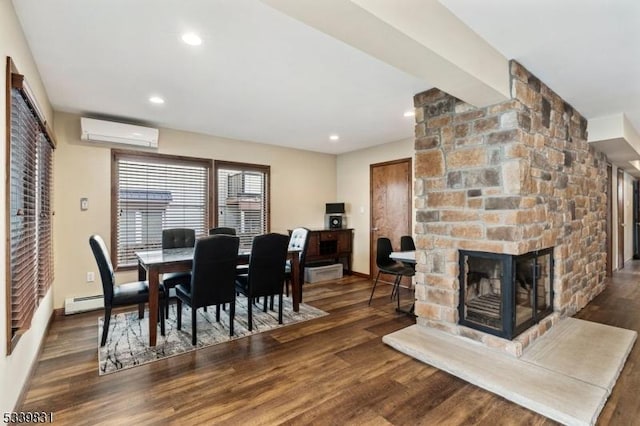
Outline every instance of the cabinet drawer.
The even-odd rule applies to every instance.
[[[320,241],[324,241],[337,240],[338,238],[338,236],[336,232],[321,232],[320,235]]]

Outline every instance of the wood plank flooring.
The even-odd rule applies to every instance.
[[[550,425],[554,422],[398,352],[383,344],[380,337],[414,323],[410,317],[394,312],[395,303],[389,300],[391,286],[378,286],[372,306],[367,305],[372,282],[363,278],[347,277],[337,281],[305,285],[304,302],[329,312],[325,317],[159,361],[121,372],[99,377],[97,371],[97,320],[102,311],[56,318],[52,325],[20,411],[52,411],[57,425],[131,424],[219,424],[418,425]],[[640,331],[640,260],[616,273],[609,287],[576,317]],[[640,415],[640,398],[636,395],[640,385],[640,350],[636,344],[600,417],[599,424],[636,424]],[[403,300],[408,302],[408,291],[403,289]]]

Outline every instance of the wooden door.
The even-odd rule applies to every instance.
[[[401,235],[412,235],[412,162],[411,158],[370,165],[370,182],[371,188],[370,199],[371,209],[370,252],[371,278],[375,279],[378,272],[376,265],[376,254],[377,238],[382,237],[390,238],[394,250],[399,250],[400,240]],[[389,281],[387,276],[384,275],[380,278]],[[406,285],[411,283],[407,280]]]
[[[617,204],[618,208],[617,221],[618,250],[617,263],[618,269],[624,269],[624,231],[625,227],[624,218],[624,175],[622,170],[618,168],[617,175]]]

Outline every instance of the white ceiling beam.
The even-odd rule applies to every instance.
[[[510,98],[508,60],[465,25],[436,0],[403,0],[399,1],[375,0],[261,0],[266,4],[296,19],[410,74],[423,79],[431,85],[476,106],[481,107],[501,102]]]

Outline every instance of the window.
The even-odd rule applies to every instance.
[[[195,230],[197,237],[207,235],[210,223],[211,160],[118,150],[112,150],[112,180],[114,187],[112,191],[112,224],[116,225],[112,232],[112,257],[117,269],[133,267],[137,266],[136,251],[160,249],[162,241],[162,230],[170,228],[190,228]]]
[[[270,170],[269,166],[255,165],[238,163],[215,161],[215,169],[217,182],[216,207],[217,214],[216,225],[235,228],[240,240],[240,247],[244,249],[250,249],[255,236],[269,232],[269,176]]]
[[[7,334],[7,354],[11,353],[21,335],[29,329],[33,315],[41,300],[47,293],[53,281],[52,215],[51,207],[53,152],[55,142],[37,105],[27,86],[23,76],[19,74],[10,58],[7,59],[7,123],[9,136],[7,162],[8,177],[6,190],[8,211],[7,219],[9,246],[7,250]]]

